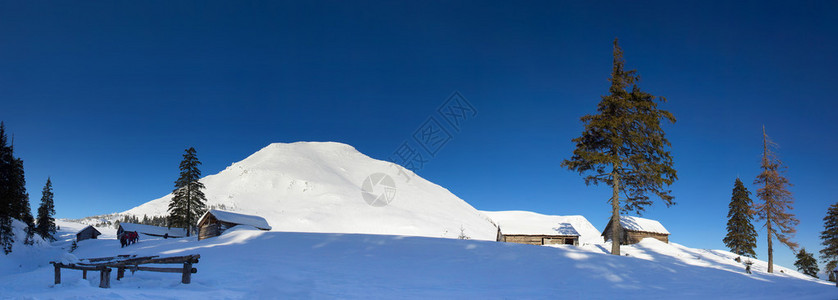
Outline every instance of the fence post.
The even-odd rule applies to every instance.
[[[110,278],[111,268],[107,267],[103,267],[100,272],[100,283],[99,287],[102,288],[110,288]]]
[[[117,272],[118,270],[116,279],[119,280],[124,277],[125,269],[124,267],[118,267]]]
[[[191,283],[192,262],[191,259],[183,264],[182,278],[182,282],[183,284],[187,284]]]
[[[54,263],[54,283],[56,284],[60,284],[61,282],[61,276],[60,272],[61,264],[59,263]]]
[[[87,270],[83,270],[83,279],[87,279]]]

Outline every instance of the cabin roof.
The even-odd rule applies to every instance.
[[[655,220],[647,219],[638,217],[630,216],[621,216],[620,221],[621,227],[626,230],[646,232],[664,234],[670,234],[663,225],[659,222]]]
[[[502,235],[550,235],[573,236],[580,236],[579,232],[574,227],[571,223],[565,222],[561,222],[555,218],[506,218],[493,219],[500,226]]]
[[[162,236],[168,233],[170,237],[186,237],[186,230],[182,228],[170,228],[150,225],[130,223],[120,223],[120,227],[125,231],[134,231],[145,234]]]
[[[232,212],[214,209],[208,211],[199,219],[198,224],[200,224],[208,215],[212,215],[218,220],[224,222],[232,223],[242,225],[249,225],[261,229],[270,231],[271,227],[265,219],[259,216],[236,213]]]
[[[99,235],[101,235],[101,231],[100,233],[96,228],[91,225],[89,225],[85,227],[77,232],[76,235],[77,235],[85,231],[89,228],[96,232]]]

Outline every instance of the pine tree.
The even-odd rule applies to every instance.
[[[814,258],[812,253],[807,253],[803,247],[796,255],[797,259],[794,264],[800,272],[813,277],[817,278],[817,274],[819,270],[816,259]]]
[[[827,214],[823,219],[824,221],[824,229],[821,233],[822,245],[826,247],[819,251],[821,260],[826,263],[826,270],[829,275],[830,281],[835,281],[834,273],[832,272],[838,264],[838,202],[829,207]]]
[[[49,177],[42,191],[42,195],[41,202],[38,209],[37,223],[36,232],[45,239],[53,241],[55,240],[56,226],[54,216],[55,212],[54,205],[54,195],[50,178]]]
[[[725,244],[733,253],[750,257],[756,257],[754,250],[756,247],[756,238],[757,234],[751,222],[753,219],[753,215],[751,211],[752,201],[749,197],[750,193],[744,186],[741,180],[737,178],[735,183],[729,208],[727,227],[728,232],[726,236],[723,240]]]
[[[753,183],[762,185],[757,192],[757,197],[763,201],[754,207],[759,220],[765,220],[765,225],[767,236],[768,260],[768,272],[773,274],[773,237],[776,236],[778,241],[790,248],[794,251],[798,245],[790,239],[796,231],[795,226],[800,222],[789,212],[792,208],[793,199],[786,186],[792,186],[782,174],[786,168],[777,157],[773,149],[777,146],[768,137],[763,126],[763,156],[760,164],[762,170]]]
[[[31,212],[31,208],[29,202],[29,195],[26,191],[25,186],[26,184],[24,175],[23,160],[19,158],[13,158],[11,179],[12,187],[12,208],[11,206],[12,217],[19,220],[24,223],[30,228],[34,228],[34,218]]]
[[[14,239],[14,234],[12,230],[12,220],[15,215],[13,211],[14,191],[12,178],[13,176],[13,163],[14,159],[11,148],[7,144],[7,138],[3,122],[0,122],[0,247],[2,247],[5,254],[11,253]]]
[[[199,180],[202,172],[197,168],[201,163],[198,159],[194,148],[190,147],[183,156],[183,159],[180,164],[180,176],[175,182],[175,188],[173,191],[173,197],[168,209],[170,214],[169,219],[169,225],[173,226],[186,228],[187,232],[187,236],[191,236],[192,228],[197,220],[205,211],[205,206],[206,198],[202,190],[204,186]]]
[[[612,254],[619,255],[621,230],[619,220],[621,211],[642,213],[645,207],[652,204],[648,194],[655,194],[668,206],[675,204],[673,199],[666,187],[672,184],[677,178],[670,153],[666,148],[671,147],[661,127],[661,119],[674,124],[675,118],[670,112],[659,109],[657,101],[664,103],[666,99],[641,91],[637,85],[639,79],[636,70],[625,71],[621,48],[615,38],[614,42],[612,75],[609,95],[602,96],[597,108],[598,114],[582,116],[584,131],[580,137],[573,139],[576,145],[572,158],[562,161],[562,167],[581,173],[591,172],[584,178],[587,185],[604,183],[612,188],[611,204]]]

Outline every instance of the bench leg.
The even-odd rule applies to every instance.
[[[110,278],[111,268],[105,267],[100,272],[100,283],[99,287],[102,288],[110,288]]]
[[[182,282],[183,284],[187,284],[191,283],[192,262],[185,262],[183,265],[182,278]]]
[[[54,283],[56,284],[60,284],[61,282],[60,265],[58,264],[54,264]]]

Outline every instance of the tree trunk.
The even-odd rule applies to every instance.
[[[770,190],[767,176],[765,180],[764,186],[766,193],[764,201],[766,201],[764,211],[765,209],[768,253],[768,273],[773,273],[773,248],[772,237],[773,231],[771,225],[771,215],[773,212],[771,210],[768,202],[773,200],[771,200],[773,192]],[[765,127],[763,124],[763,146],[764,150],[763,157],[763,166],[764,172],[768,171],[767,140],[767,136],[765,131]]]
[[[190,190],[191,182],[187,184],[187,198],[186,196],[187,203],[186,208],[187,206],[186,217],[186,237],[190,236],[191,223],[190,225],[191,219],[191,192]]]
[[[620,180],[616,170],[612,170],[612,195],[611,204],[612,208],[611,225],[611,239],[612,243],[611,252],[612,255],[620,255],[620,247],[621,239],[620,239],[622,228],[621,229],[619,210],[620,207],[619,202],[619,196]]]
[[[766,226],[767,232],[768,244],[767,242],[768,252],[768,273],[773,273],[773,250],[772,235],[773,231],[771,227],[771,221],[768,217]]]

